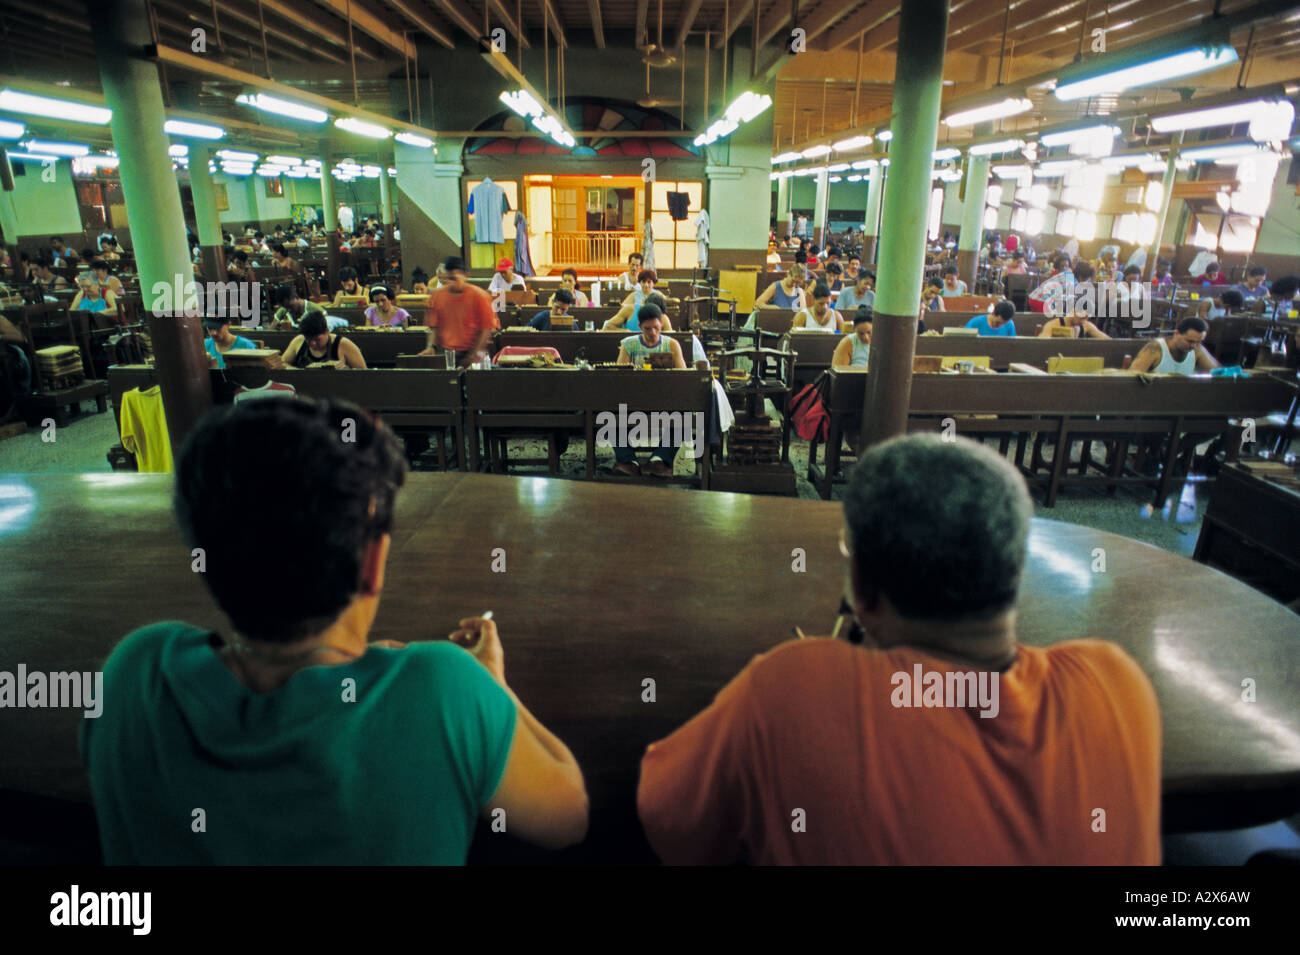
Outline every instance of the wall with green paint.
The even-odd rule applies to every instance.
[[[43,180],[44,167],[38,162],[14,162],[14,190],[12,194],[19,236],[41,236],[44,243],[49,236],[64,233],[81,233],[83,229],[69,160],[59,160],[54,167],[54,183]]]

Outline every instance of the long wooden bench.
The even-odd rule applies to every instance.
[[[1236,456],[1242,431],[1236,419],[1259,418],[1291,406],[1297,386],[1279,378],[1259,375],[1244,379],[1171,376],[1108,375],[1052,376],[1012,375],[918,375],[913,377],[908,412],[910,431],[948,431],[999,436],[1005,454],[1011,434],[1017,437],[1016,461],[1030,483],[1045,487],[1045,506],[1053,507],[1061,487],[1069,485],[1146,486],[1155,488],[1154,504],[1162,506],[1170,490],[1184,435],[1226,436],[1229,461]],[[838,467],[846,422],[862,413],[868,373],[861,369],[832,369],[827,410],[831,413],[824,470],[816,465],[816,443],[810,449],[809,479],[828,500]],[[1129,445],[1143,438],[1154,439],[1169,437],[1158,475],[1124,474]],[[1050,469],[1044,474],[1036,452],[1032,466],[1024,463],[1027,438],[1032,434],[1056,442]],[[1091,441],[1112,441],[1110,459],[1099,474],[1086,473],[1093,466],[1086,448]],[[1067,475],[1071,443],[1077,439],[1086,442],[1078,474]]]
[[[260,387],[272,379],[292,385],[303,396],[347,399],[378,415],[398,431],[433,432],[438,434],[437,448],[439,467],[446,468],[447,459],[441,436],[443,432],[450,434],[458,466],[464,468],[464,409],[459,370],[368,369],[364,370],[286,370],[229,369],[210,372],[214,401],[219,404],[231,401],[238,386]],[[120,434],[121,395],[132,388],[147,389],[158,383],[156,367],[147,365],[111,366],[108,373],[108,383]]]
[[[973,338],[964,336],[919,336],[916,340],[916,354],[956,357],[988,356],[991,369],[1006,372],[1012,364],[1028,365],[1046,371],[1049,359],[1055,357],[1101,357],[1105,368],[1123,369],[1125,358],[1135,358],[1146,342],[1138,339],[1056,339],[985,336]],[[796,331],[787,336],[797,356],[795,368],[795,389],[801,388],[830,367],[832,355],[843,336],[825,333]]]
[[[480,458],[478,433],[483,431],[494,466],[506,467],[506,461],[497,461],[492,443],[499,433],[583,430],[587,444],[586,478],[596,479],[596,440],[599,415],[606,412],[616,414],[624,407],[627,412],[700,414],[706,428],[714,399],[711,373],[694,369],[646,371],[600,369],[579,371],[562,369],[510,370],[495,369],[491,371],[469,370],[464,376],[468,425],[472,430],[470,450],[471,467],[477,471]],[[697,457],[696,475],[691,481],[706,491],[710,485],[711,459],[706,435],[692,436]],[[552,473],[558,473],[558,456],[552,441],[548,461]]]
[[[971,319],[988,313],[982,309],[981,311],[928,311],[923,315],[927,331],[941,331],[948,327],[964,327]],[[1015,314],[1012,320],[1015,326],[1017,337],[1036,337],[1047,317],[1039,313],[1027,312]]]
[[[349,328],[340,332],[357,345],[370,368],[391,368],[396,366],[398,355],[415,354],[426,348],[427,335],[423,328],[389,331],[358,329]],[[283,352],[299,333],[295,330],[256,329],[231,330],[236,334],[263,343],[265,347]]]
[[[619,332],[553,331],[548,332],[513,330],[505,329],[495,336],[495,350],[499,351],[505,347],[554,348],[565,362],[572,362],[581,357],[592,363],[617,361],[621,340],[638,333],[623,331]],[[692,351],[691,332],[675,331],[665,335],[677,340],[682,348],[684,357],[688,366],[692,364],[691,355]]]

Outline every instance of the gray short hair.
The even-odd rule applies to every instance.
[[[97,287],[101,285],[98,277],[93,270],[85,270],[78,273],[77,277],[78,283],[83,281],[91,283]]]
[[[866,451],[851,474],[844,498],[845,518],[853,551],[854,584],[884,595],[903,618],[934,620],[988,619],[1014,607],[1025,562],[1032,504],[1023,478],[1005,458],[969,439],[945,440],[934,434],[893,438]]]

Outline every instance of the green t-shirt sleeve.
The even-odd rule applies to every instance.
[[[517,708],[512,698],[468,652],[451,643],[436,643],[429,646],[439,655],[437,669],[437,696],[443,703],[442,710],[446,733],[457,763],[466,774],[469,789],[478,807],[485,806],[500,784],[510,753],[517,717]]]

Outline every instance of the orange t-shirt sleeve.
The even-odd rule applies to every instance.
[[[752,663],[718,693],[712,704],[662,741],[650,745],[642,761],[637,798],[639,816],[651,846],[666,864],[726,864],[737,860],[743,846],[750,816],[745,778],[753,729]]]
[[[488,329],[496,329],[500,328],[497,312],[493,309],[490,296],[485,293],[476,297],[475,317],[478,332]]]

